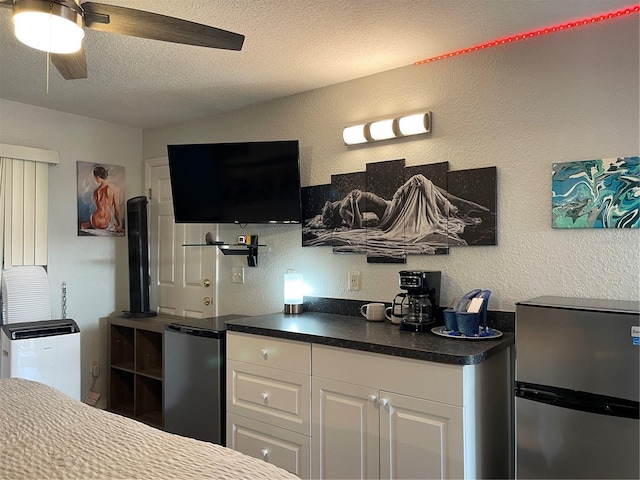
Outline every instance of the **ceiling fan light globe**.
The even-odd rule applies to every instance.
[[[76,22],[60,16],[46,12],[34,11],[21,11],[13,14],[14,30],[16,38],[26,45],[39,50],[60,54],[72,53],[80,50],[85,34],[83,27]],[[78,15],[81,23],[82,18]]]

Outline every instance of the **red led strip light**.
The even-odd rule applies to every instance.
[[[499,46],[517,41],[566,30],[616,18],[626,15],[640,12],[640,5],[634,5],[621,10],[615,11],[576,21],[561,24],[525,33],[502,38],[460,50],[440,55],[415,62],[414,65],[420,65],[447,58],[453,57],[483,49]]]

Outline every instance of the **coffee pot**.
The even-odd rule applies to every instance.
[[[403,317],[399,326],[401,330],[417,332],[422,332],[427,330],[434,324],[436,312],[438,308],[439,302],[441,278],[441,272],[419,271],[399,271],[399,287],[406,292],[407,308],[407,312]]]
[[[413,295],[409,295],[408,302],[408,312],[403,321],[415,324],[429,324],[434,322],[433,306],[427,294],[415,294]]]

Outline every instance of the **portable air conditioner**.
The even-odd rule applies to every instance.
[[[75,321],[70,319],[62,319],[8,324],[2,325],[1,343],[2,351],[2,360],[0,364],[0,377],[5,378],[17,377],[37,381],[52,387],[79,401],[81,396],[80,349],[80,331]]]

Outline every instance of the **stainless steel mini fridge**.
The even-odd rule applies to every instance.
[[[516,368],[515,401],[516,423],[516,478],[640,478],[640,422],[639,418],[640,374],[640,302],[586,299],[544,296],[516,303]]]
[[[226,326],[224,322],[243,317],[234,314],[201,319],[176,318],[175,323],[165,325],[163,370],[164,376],[164,429],[169,432],[209,442],[225,445],[225,353]]]

